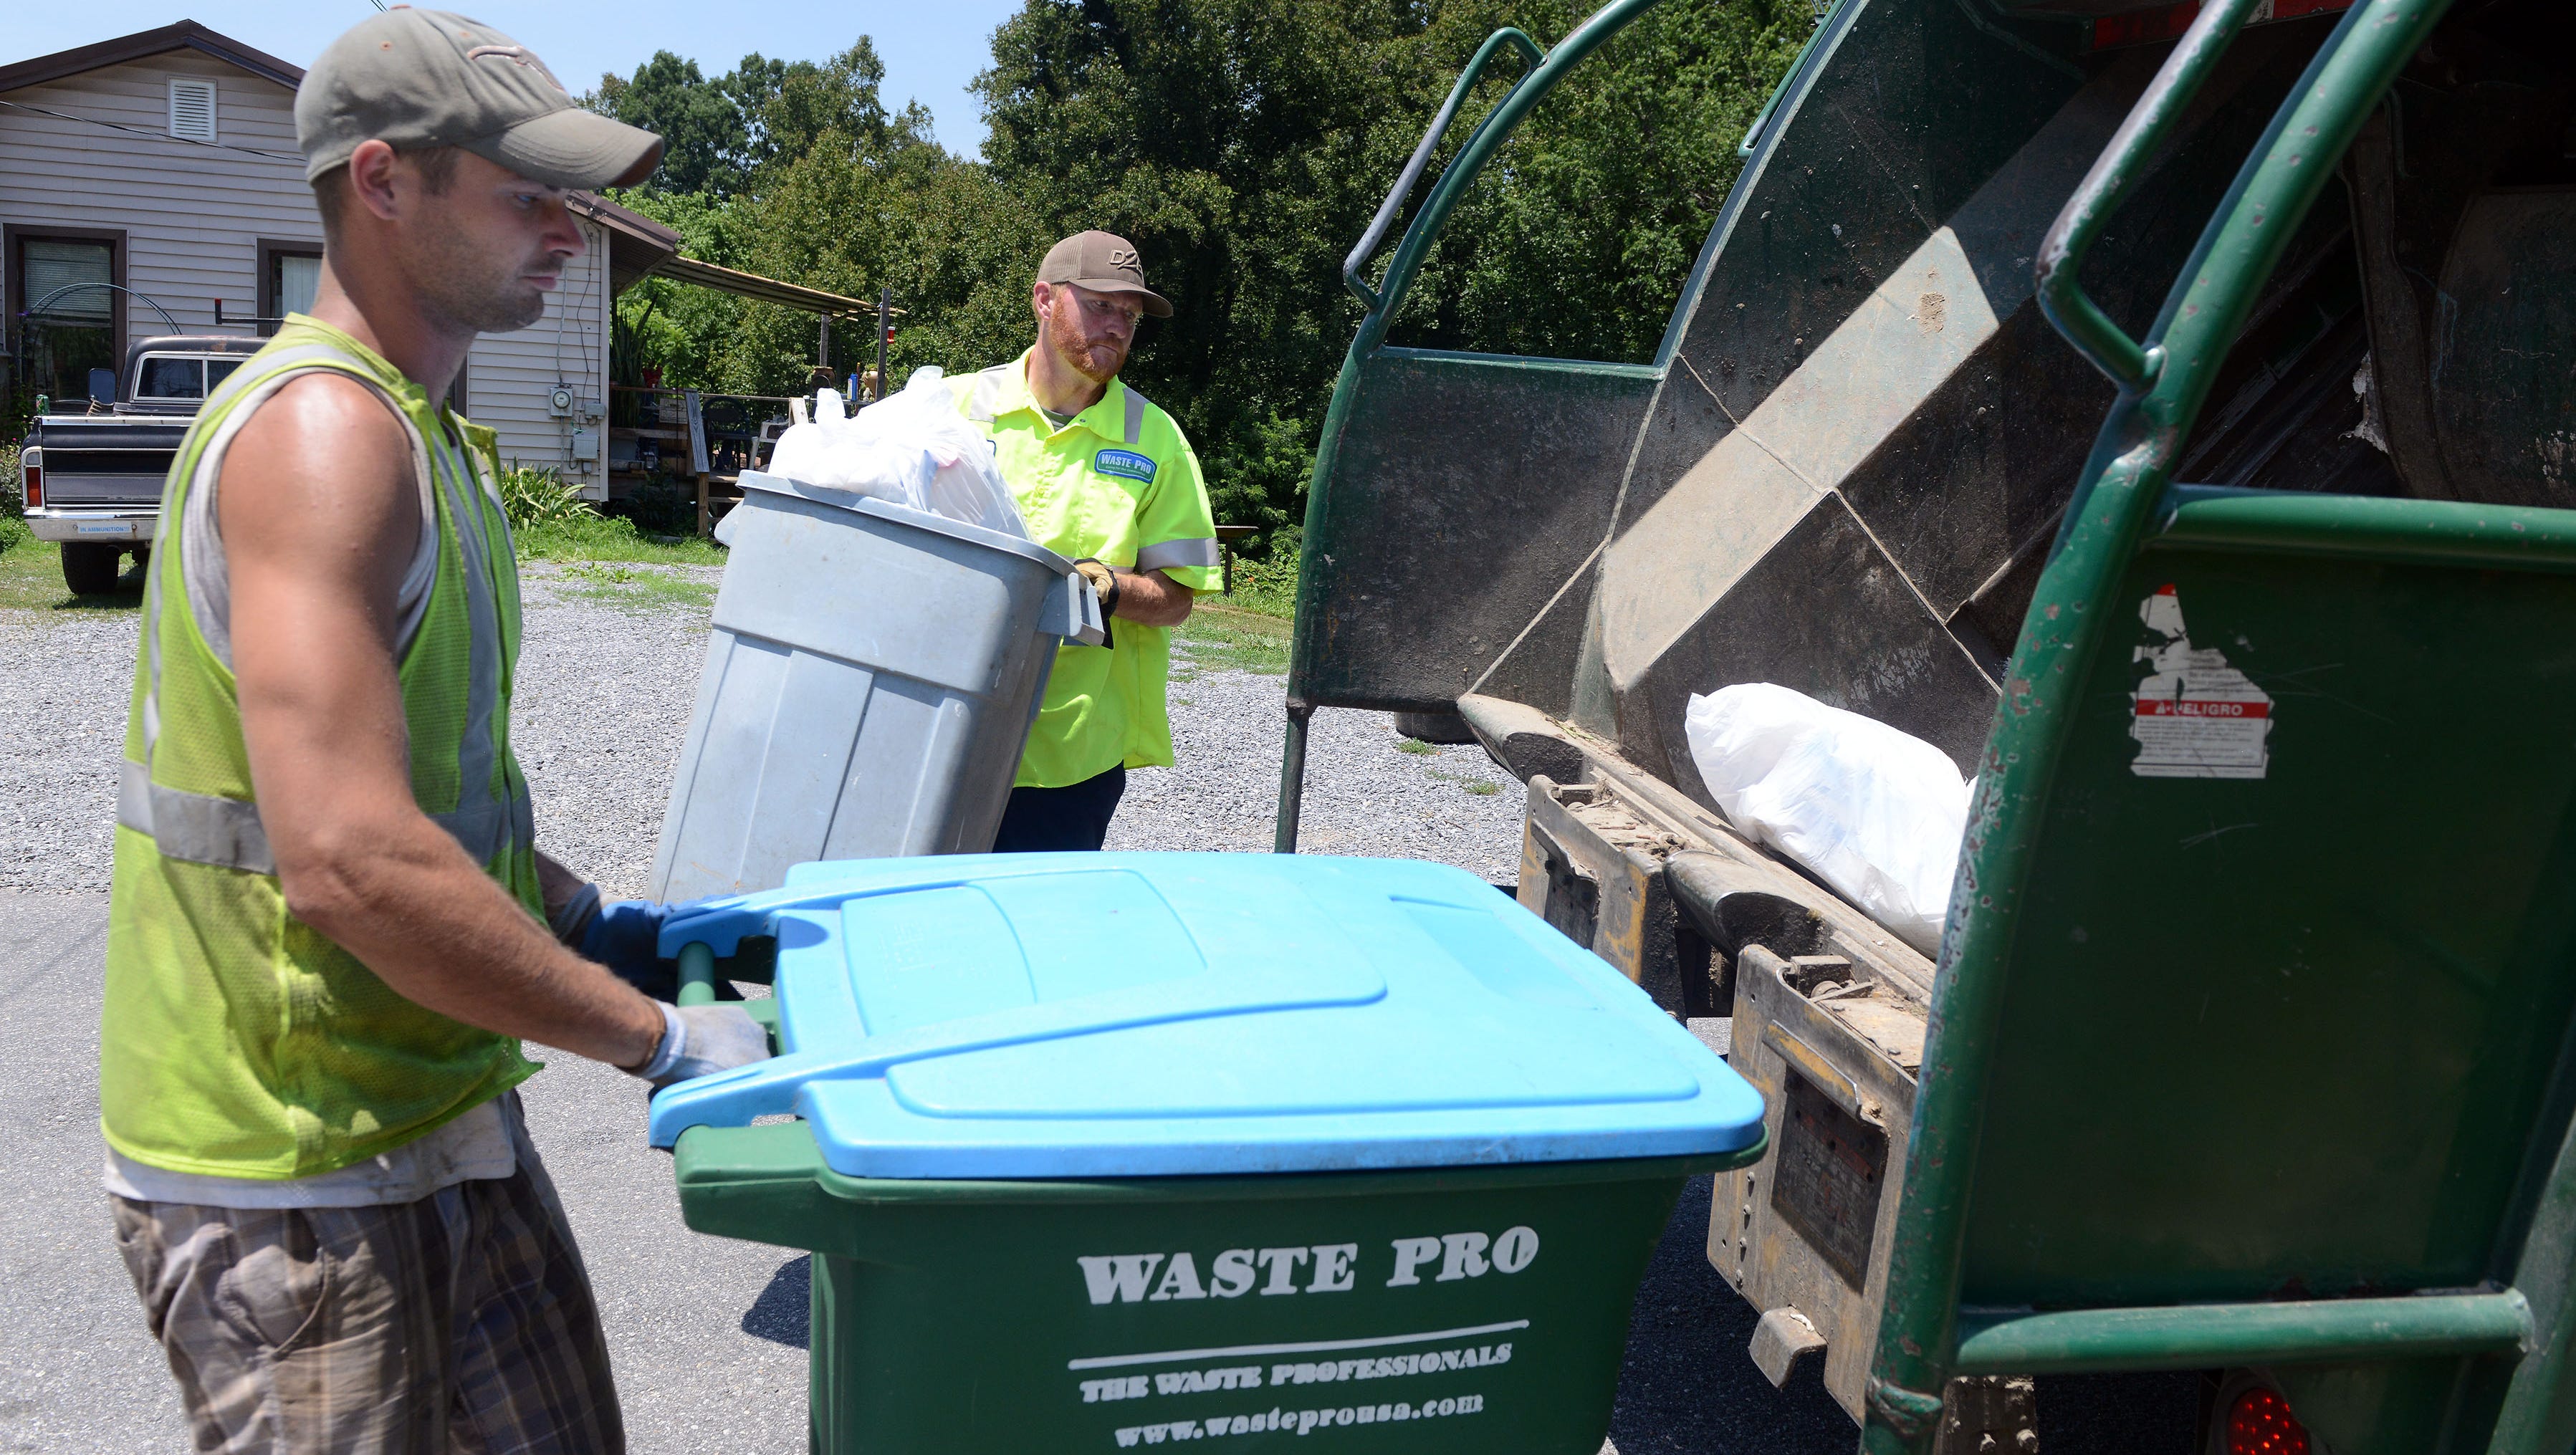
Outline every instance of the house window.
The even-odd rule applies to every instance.
[[[121,361],[122,295],[112,286],[121,282],[122,238],[116,235],[44,235],[11,228],[7,231],[7,291],[22,369],[19,388],[27,394],[47,394],[58,400],[77,400],[90,394],[92,370],[107,370],[111,379]]]
[[[211,142],[216,140],[216,86],[210,79],[174,78],[168,82],[168,127],[170,136],[182,139]]]
[[[277,323],[290,313],[311,313],[317,293],[323,258],[318,243],[263,240],[258,243],[260,285],[258,309],[262,334],[273,334]]]

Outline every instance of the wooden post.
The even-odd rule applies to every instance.
[[[875,356],[876,374],[875,399],[882,400],[886,394],[886,357],[889,329],[890,297],[890,285],[881,284],[876,324]]]
[[[691,470],[695,477],[697,533],[703,538],[711,533],[709,494],[709,480],[710,468],[699,392],[693,388],[684,392]]]

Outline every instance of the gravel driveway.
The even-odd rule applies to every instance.
[[[175,1394],[111,1247],[105,1198],[96,1189],[96,1039],[114,791],[139,621],[133,609],[0,610],[0,734],[18,750],[0,785],[0,961],[0,1068],[21,1112],[0,1127],[0,1452],[173,1448],[181,1429]],[[682,1228],[666,1160],[637,1154],[637,1088],[619,1072],[537,1048],[553,1067],[527,1089],[530,1117],[598,1284],[634,1450],[644,1453],[791,1449],[802,1447],[807,1261],[778,1249],[697,1235]],[[515,735],[538,800],[541,842],[619,896],[641,892],[701,663],[713,568],[571,567],[531,566]],[[1775,1391],[1743,1355],[1755,1312],[1725,1291],[1703,1256],[1710,1187],[1703,1177],[1683,1196],[1638,1296],[1611,1432],[1626,1455],[1816,1455],[1853,1448],[1854,1428],[1822,1391],[1813,1360]],[[1311,725],[1304,848],[1438,859],[1504,883],[1516,876],[1522,789],[1470,747],[1407,753],[1382,714],[1325,711]],[[1267,850],[1283,726],[1281,678],[1185,660],[1170,693],[1179,768],[1136,772],[1110,835],[1112,848]],[[2042,1403],[2055,1455],[2172,1455],[2188,1445],[2194,1395],[2189,1375],[2044,1381]],[[1722,1048],[1723,1021],[1692,1024]]]
[[[715,567],[568,567],[540,562],[528,567],[522,655],[513,734],[537,804],[540,842],[556,857],[591,874],[615,897],[642,892],[699,675]],[[54,746],[15,754],[12,774],[0,778],[0,888],[75,890],[107,887],[115,786],[140,621],[132,610],[0,611],[0,661],[9,664],[0,709],[0,741]],[[1383,714],[1326,711],[1313,720],[1302,848],[1442,860],[1504,883],[1517,875],[1523,789],[1470,745],[1410,755]],[[1110,835],[1113,849],[1269,850],[1283,732],[1283,679],[1232,669],[1193,670],[1183,643],[1170,696],[1178,768],[1136,771]]]

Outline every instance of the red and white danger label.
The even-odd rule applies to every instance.
[[[2130,732],[2141,748],[2131,767],[2137,776],[2258,779],[2266,776],[2272,699],[2214,648],[2196,648],[2188,638],[2175,586],[2167,585],[2141,603],[2140,617],[2156,641],[2136,649],[2132,660],[2150,664],[2151,672],[2132,695],[2133,715]]]

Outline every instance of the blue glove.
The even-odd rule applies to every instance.
[[[590,920],[576,948],[581,955],[602,964],[631,983],[656,974],[677,975],[674,963],[658,956],[658,938],[665,918],[683,907],[631,899],[603,905]]]
[[[658,955],[658,941],[663,925],[720,895],[674,904],[634,900],[599,905],[586,921],[565,932],[565,941],[579,954],[601,964],[646,995],[667,1002],[675,1000],[678,987],[677,960]],[[720,998],[738,998],[720,976],[716,988]],[[594,887],[586,887],[583,895],[596,897]]]

